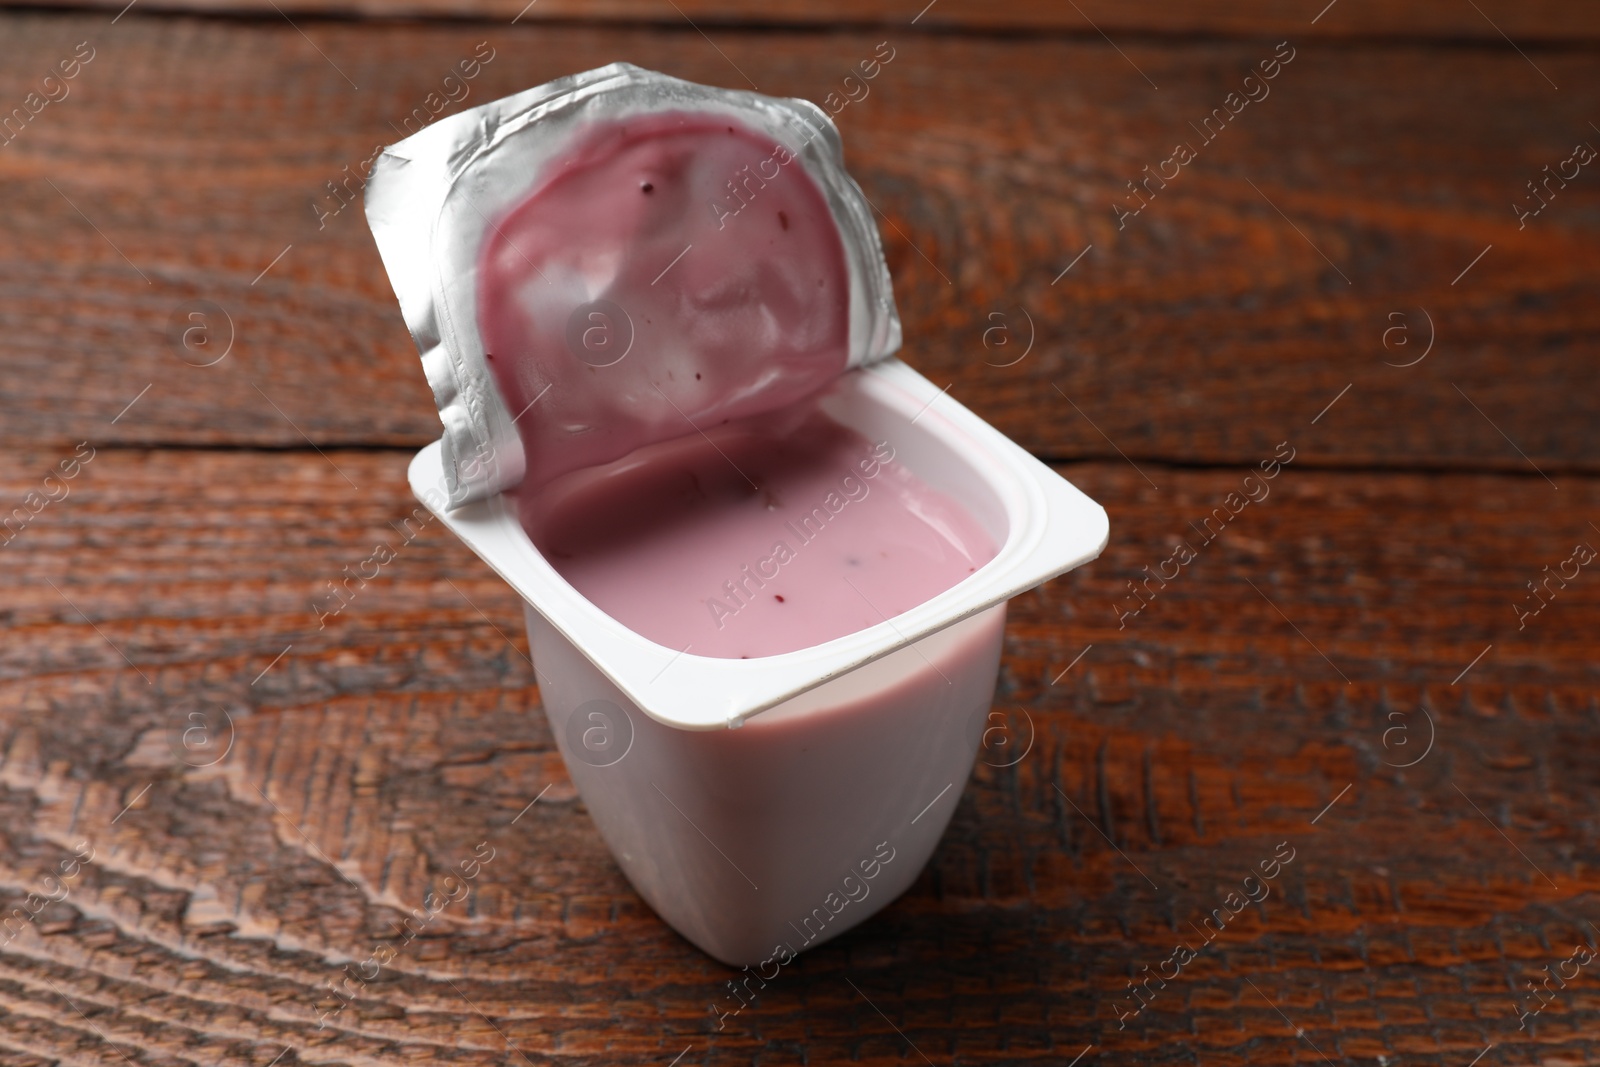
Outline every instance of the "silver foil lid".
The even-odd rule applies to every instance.
[[[517,486],[527,475],[541,482],[571,470],[616,459],[638,446],[787,405],[850,368],[895,353],[902,338],[888,273],[868,202],[843,168],[841,138],[825,111],[806,101],[701,86],[624,63],[557,80],[443,119],[384,151],[366,187],[366,214],[434,393],[443,425],[443,465],[452,508]]]

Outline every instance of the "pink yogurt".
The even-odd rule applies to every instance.
[[[873,443],[807,404],[781,414],[746,420],[645,448],[608,467],[575,472],[522,499],[521,517],[530,537],[560,574],[590,601],[622,624],[659,643],[705,657],[752,658],[794,651],[850,634],[894,617],[953,586],[995,556],[994,542],[961,505],[927,485],[894,459],[892,442]]]

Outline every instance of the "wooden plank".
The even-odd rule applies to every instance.
[[[1520,43],[1590,41],[1600,38],[1600,16],[1592,6],[1572,0],[1535,0],[1523,4],[1491,3],[1473,7],[1444,0],[1422,0],[1402,5],[1372,0],[1322,0],[1292,5],[1264,0],[1200,0],[1186,4],[1165,0],[1085,0],[1075,5],[1043,0],[1010,0],[1004,3],[961,0],[787,0],[758,4],[742,0],[677,0],[671,6],[650,0],[469,0],[280,0],[143,0],[140,10],[266,15],[293,14],[379,18],[473,18],[487,21],[649,23],[668,25],[814,27],[876,25],[900,29],[912,24],[923,30],[1041,31],[1089,34],[1219,35],[1258,38],[1292,35],[1298,38],[1389,37],[1472,39],[1501,43],[1509,36]],[[45,7],[121,9],[117,0],[43,0]]]
[[[1309,433],[1307,463],[1594,471],[1592,436],[1600,399],[1587,385],[1600,328],[1591,251],[1600,230],[1600,186],[1586,170],[1521,230],[1511,208],[1528,181],[1567,158],[1600,108],[1589,52],[1296,44],[1292,63],[1209,145],[1193,129],[1273,47],[1246,43],[1157,44],[916,36],[900,39],[867,98],[840,111],[851,168],[879,209],[906,327],[906,359],[1036,453],[1061,459],[1117,456],[1199,463],[1256,463],[1290,432]],[[4,442],[416,446],[437,435],[436,416],[358,207],[339,210],[326,185],[368,156],[484,40],[495,56],[472,84],[468,104],[622,56],[700,81],[737,85],[749,71],[768,92],[825,98],[882,34],[772,35],[636,29],[308,24],[299,27],[139,17],[136,9],[111,27],[99,16],[0,15],[2,100],[19,100],[50,63],[90,37],[97,52],[64,102],[50,105],[0,153],[0,185],[11,206],[0,284],[10,372],[0,383]],[[1132,182],[1185,141],[1201,153],[1134,218],[1118,216]],[[202,299],[214,302],[209,325],[235,335],[228,358],[204,368],[174,343]]]
[[[309,599],[408,515],[402,454],[348,451],[280,453],[105,450],[0,551],[6,640],[0,651],[0,893],[8,915],[85,841],[95,849],[61,901],[18,927],[0,954],[0,1046],[7,1061],[87,1064],[532,1063],[912,1062],[1068,1063],[1084,1049],[1107,1059],[1235,1064],[1334,1057],[1464,1065],[1492,1043],[1505,1062],[1593,1060],[1600,996],[1581,978],[1562,988],[1531,1030],[1519,1029],[1510,990],[1591,940],[1595,837],[1589,781],[1599,753],[1592,648],[1600,591],[1584,570],[1519,632],[1512,605],[1580,539],[1595,544],[1600,479],[1566,476],[1558,493],[1536,477],[1318,472],[1293,461],[1207,545],[1184,527],[1242,490],[1241,472],[1153,469],[1159,490],[1121,460],[1063,469],[1112,511],[1113,541],[1103,559],[1014,603],[997,704],[1012,734],[991,738],[936,857],[909,894],[864,927],[803,957],[719,1032],[707,1009],[731,977],[655,921],[614,868],[564,774],[541,714],[514,595],[435,524],[423,529],[341,615],[319,630]],[[483,841],[496,851],[469,903],[442,912],[346,1010],[317,1028],[326,983],[373,951],[438,876]],[[1245,911],[1133,1017],[1128,982],[1158,964],[1283,841],[1296,853],[1262,906]],[[1113,606],[1184,537],[1197,557],[1122,628]],[[62,456],[49,450],[5,454],[0,499],[20,500]],[[198,722],[232,741],[213,763],[180,743]]]

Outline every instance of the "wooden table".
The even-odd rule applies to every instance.
[[[0,115],[52,93],[0,146],[0,321],[4,328],[0,690],[0,1063],[21,1065],[584,1064],[1600,1063],[1600,895],[1600,712],[1596,658],[1600,579],[1574,546],[1599,546],[1600,173],[1590,164],[1534,201],[1527,187],[1600,138],[1600,9],[1568,0],[1468,0],[1161,3],[787,0],[761,8],[720,1],[181,0],[0,13]],[[867,925],[805,956],[720,1031],[708,1010],[730,975],[659,923],[618,873],[569,783],[542,715],[515,596],[452,537],[432,525],[324,628],[310,604],[411,510],[403,468],[439,426],[360,210],[331,192],[484,42],[493,53],[455,109],[618,58],[706,82],[823,100],[884,40],[895,57],[838,117],[852,170],[877,207],[906,325],[906,359],[1107,505],[1113,540],[1100,561],[1014,601],[992,732],[937,856],[908,894]],[[494,852],[469,900],[443,911],[341,1012],[327,985],[385,943],[445,869],[477,850]],[[1244,91],[1265,93],[1205,141],[1200,121]],[[1290,852],[1261,904],[1242,903],[1246,876]],[[1165,184],[1143,182],[1182,142],[1196,152]],[[1134,596],[1183,538],[1196,557]],[[1245,76],[1278,52],[1293,55],[1263,87]],[[1245,480],[1262,462],[1293,453],[1270,483]],[[1202,945],[1206,917],[1239,911]]]

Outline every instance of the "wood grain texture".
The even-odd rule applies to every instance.
[[[991,738],[936,857],[908,894],[872,922],[803,957],[719,1033],[707,1008],[730,974],[675,937],[635,897],[611,862],[566,777],[541,714],[514,595],[438,525],[425,527],[341,615],[319,630],[310,598],[409,514],[401,453],[286,453],[103,450],[1,552],[0,891],[7,915],[85,840],[96,850],[61,900],[21,927],[0,952],[0,1057],[17,1064],[668,1064],[912,1063],[1065,1064],[1086,1047],[1103,1061],[1465,1064],[1492,1042],[1491,1062],[1593,1062],[1600,985],[1586,972],[1520,1031],[1512,991],[1595,937],[1597,706],[1593,638],[1600,588],[1586,571],[1519,632],[1513,608],[1530,580],[1596,534],[1600,479],[1566,476],[1557,492],[1536,476],[1331,473],[1291,464],[1208,545],[1183,529],[1238,490],[1242,473],[1147,466],[1143,476],[1121,461],[1061,468],[1112,512],[1113,542],[1103,559],[1014,602],[997,703],[1011,732]],[[325,983],[383,943],[441,874],[483,842],[495,851],[468,901],[443,913],[345,1010],[317,1028]],[[1123,1029],[1129,980],[1140,977],[1285,840],[1296,853],[1263,905],[1245,912]],[[1200,555],[1123,628],[1112,604],[1183,536]],[[61,456],[50,450],[5,454],[0,500],[21,500]],[[178,740],[198,720],[220,729],[231,715],[226,754],[194,760]]]
[[[1592,434],[1600,403],[1589,381],[1600,331],[1592,249],[1600,232],[1600,180],[1586,171],[1521,230],[1511,208],[1531,181],[1590,139],[1600,96],[1592,50],[1319,42],[1292,33],[1295,60],[1209,145],[1192,130],[1274,46],[1261,42],[976,38],[869,30],[783,34],[683,27],[238,22],[145,17],[137,7],[114,24],[104,14],[0,14],[0,104],[9,109],[82,40],[97,50],[64,101],[47,106],[0,154],[7,240],[0,249],[0,308],[10,372],[0,379],[0,443],[416,447],[438,435],[437,419],[358,205],[317,222],[335,204],[326,187],[372,153],[481,40],[495,49],[465,105],[619,58],[707,82],[822,99],[885,37],[897,51],[866,97],[839,112],[850,167],[877,207],[906,327],[906,359],[1035,453],[1063,460],[1129,457],[1205,464],[1257,462],[1297,426],[1310,464],[1561,472],[1600,470]],[[1122,229],[1113,210],[1145,168],[1166,160],[1178,140],[1198,144],[1198,157]],[[231,332],[231,353],[214,367],[186,366],[176,342],[198,300],[210,300],[215,343]],[[1337,429],[1312,418],[1346,388]],[[1344,0],[1323,22],[1358,7]]]
[[[142,0],[141,9],[278,16],[282,13],[380,18],[435,17],[534,22],[585,21],[673,25],[817,27],[870,24],[900,29],[913,24],[924,30],[1047,31],[1092,34],[1222,35],[1258,38],[1286,34],[1313,37],[1419,37],[1502,41],[1507,34],[1522,43],[1590,41],[1600,38],[1600,19],[1592,5],[1572,0],[1535,0],[1518,4],[1492,3],[1474,7],[1445,0],[1416,0],[1402,5],[1376,0],[1340,0],[1289,4],[1260,0],[1120,0],[1085,0],[1075,5],[1043,0],[1008,0],[1002,4],[978,0],[777,0],[761,4],[740,0],[546,0],[290,0]],[[122,8],[115,0],[44,0],[43,6]]]
[[[147,0],[130,11],[0,12],[0,117],[83,41],[95,59],[0,152],[0,362],[0,1066],[373,1065],[1334,1063],[1393,1066],[1599,1063],[1600,978],[1587,966],[1519,1029],[1528,983],[1600,939],[1598,582],[1586,567],[1533,616],[1529,587],[1600,536],[1600,454],[1595,449],[1597,177],[1586,170],[1521,230],[1510,208],[1529,181],[1600,135],[1594,10],[1566,2],[1227,4],[938,2],[921,15],[878,4],[536,3],[494,0],[277,0],[296,25],[246,0],[205,7],[263,19],[153,16]],[[465,105],[620,57],[705,82],[822,99],[885,38],[896,58],[839,117],[852,170],[877,206],[906,326],[907,359],[1109,507],[1113,539],[1100,561],[1013,601],[991,733],[938,852],[911,891],[870,922],[798,960],[720,1031],[710,1009],[731,976],[660,924],[619,874],[567,777],[542,714],[515,595],[435,522],[405,540],[409,451],[438,435],[434,411],[357,204],[317,223],[327,183],[372,153],[482,40],[496,49]],[[1286,37],[1294,62],[1122,230],[1110,206]],[[1243,911],[1166,985],[1131,991],[1281,846],[1295,849],[1264,903]],[[452,867],[492,848],[471,893],[406,940],[398,927]],[[399,552],[338,616],[321,617],[313,600],[383,542]],[[398,953],[343,1011],[327,986],[381,945]],[[1244,505],[1246,472],[1291,447],[1295,459]],[[1154,578],[1182,540],[1196,553],[1171,579]],[[426,25],[303,16],[452,16]],[[199,309],[210,348],[177,343]],[[65,484],[44,475],[73,455],[88,458]]]

